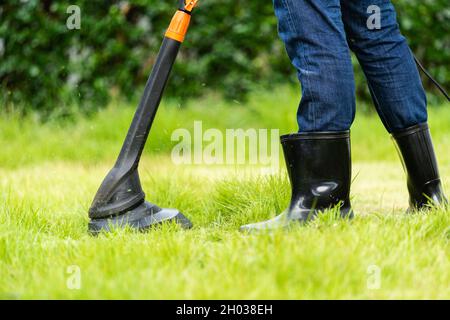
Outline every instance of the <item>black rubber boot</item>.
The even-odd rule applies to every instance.
[[[349,195],[351,180],[351,164],[350,131],[342,132],[326,132],[302,133],[286,135],[281,138],[287,169],[292,189],[291,201],[289,207],[281,214],[274,219],[259,223],[242,226],[241,231],[252,231],[276,229],[287,227],[293,223],[304,222],[315,217],[319,211],[339,206],[341,216],[351,218],[353,214],[351,208]]]
[[[429,129],[427,123],[423,123],[392,134],[394,140],[407,176],[407,185],[410,197],[409,202],[409,211],[412,211],[425,208],[432,206],[440,206],[448,203],[443,191],[438,169],[437,162]]]

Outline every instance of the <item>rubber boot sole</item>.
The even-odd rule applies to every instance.
[[[285,212],[272,219],[263,222],[245,225],[240,227],[240,231],[244,233],[250,233],[271,231],[283,229],[286,229],[294,225],[303,224],[310,221],[314,220],[317,215],[320,211],[303,211],[296,214],[295,217],[290,216]],[[350,220],[354,218],[354,213],[352,208],[341,208],[340,211],[340,218]]]

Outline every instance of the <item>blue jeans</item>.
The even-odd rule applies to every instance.
[[[351,127],[355,114],[355,85],[350,50],[354,52],[365,74],[376,109],[384,125],[390,133],[427,121],[427,104],[426,97],[413,56],[405,38],[401,35],[397,21],[395,9],[390,0],[273,0],[278,22],[279,34],[285,45],[292,63],[297,70],[302,87],[302,97],[297,115],[300,132],[329,131],[344,131]],[[381,19],[380,28],[368,28],[368,18],[377,12],[368,10],[373,5],[379,6]]]

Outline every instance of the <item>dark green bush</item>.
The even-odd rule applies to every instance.
[[[13,105],[17,108],[37,110],[44,113],[55,112],[67,112],[71,106],[77,106],[87,113],[105,105],[111,95],[119,93],[121,97],[132,98],[139,94],[149,73],[166,27],[177,5],[177,0],[96,1],[90,0],[60,1],[52,0],[3,0],[0,5],[0,45],[4,48],[0,52],[0,99],[4,107]],[[189,35],[175,67],[167,94],[173,97],[185,97],[199,94],[208,90],[219,90],[231,99],[241,99],[253,85],[272,86],[287,79],[294,80],[295,74],[288,61],[282,44],[278,39],[271,1],[203,0],[195,15]],[[450,11],[447,0],[402,0],[396,2],[402,27],[414,50],[435,76],[446,85],[450,85],[449,67],[450,63]],[[72,3],[81,7],[81,30],[69,30],[66,26],[66,21],[70,14],[65,12]],[[358,92],[364,96],[363,83],[359,81]]]

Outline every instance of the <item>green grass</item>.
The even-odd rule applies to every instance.
[[[179,208],[194,222],[195,228],[186,232],[171,224],[145,233],[121,230],[94,238],[87,234],[87,211],[94,194],[117,154],[133,112],[133,107],[116,104],[92,118],[64,124],[50,123],[43,125],[30,118],[22,119],[11,116],[0,118],[0,284],[0,298],[95,298],[108,299],[131,298],[146,299],[237,298],[310,299],[383,298],[433,298],[450,299],[450,211],[439,210],[406,216],[407,195],[403,173],[392,143],[376,117],[358,114],[352,134],[354,167],[353,172],[352,198],[357,217],[351,222],[336,219],[333,212],[327,212],[308,225],[283,232],[255,235],[240,234],[237,230],[240,225],[268,218],[283,210],[289,199],[289,187],[284,170],[273,172],[250,166],[174,166],[167,154],[171,147],[170,136],[173,129],[180,127],[191,128],[194,120],[204,120],[204,127],[229,128],[248,127],[279,128],[284,133],[295,130],[296,93],[291,89],[283,88],[272,94],[255,93],[247,103],[225,103],[215,97],[195,101],[180,107],[167,101],[162,107],[141,167],[141,179],[149,199],[163,206]],[[449,105],[430,110],[430,121],[445,185],[449,190],[450,158],[448,147],[450,142]],[[67,269],[76,265],[81,273],[81,288],[73,291],[66,284],[72,278]],[[371,288],[373,265],[380,270],[380,285],[378,289]]]

